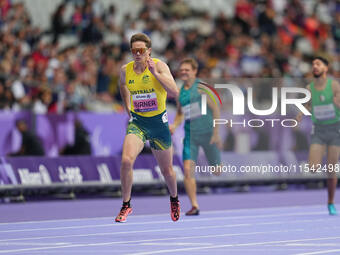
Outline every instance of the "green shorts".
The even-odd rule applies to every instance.
[[[183,161],[186,160],[192,160],[196,162],[198,156],[199,150],[200,145],[203,149],[207,159],[210,165],[219,165],[221,164],[221,160],[220,151],[216,145],[217,144],[210,144],[210,140],[212,135],[212,133],[208,133],[204,134],[198,135],[193,135],[191,138],[190,135],[186,134],[183,143]]]
[[[319,124],[313,124],[311,136],[311,144],[318,144],[332,146],[340,146],[340,122],[336,122],[338,123],[321,125]]]
[[[134,134],[138,136],[144,143],[148,140],[152,149],[159,150],[165,150],[171,147],[171,135],[169,130],[167,112],[165,111],[158,115],[151,117],[144,117],[131,112],[132,117],[128,125],[126,134]]]

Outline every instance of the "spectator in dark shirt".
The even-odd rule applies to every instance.
[[[54,44],[58,42],[59,36],[61,34],[66,32],[67,27],[63,20],[63,15],[65,11],[65,4],[61,4],[56,11],[52,17],[52,26],[53,38],[53,42]]]
[[[95,17],[91,19],[90,23],[86,26],[82,32],[81,37],[81,43],[97,43],[101,42],[103,38],[103,34],[102,32],[103,28],[103,24],[101,20],[99,18],[95,18]]]
[[[73,145],[67,145],[64,149],[60,154],[63,155],[91,155],[91,147],[89,133],[84,127],[80,121],[76,119],[75,124],[75,140]]]
[[[43,147],[39,138],[28,129],[28,127],[27,123],[23,120],[18,120],[16,123],[16,127],[20,132],[22,136],[22,143],[20,148],[18,152],[14,153],[9,156],[41,156],[45,155]]]

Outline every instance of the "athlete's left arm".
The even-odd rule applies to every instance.
[[[340,85],[338,81],[334,80],[333,79],[332,84],[333,93],[334,97],[333,100],[335,105],[339,108],[340,108]]]
[[[173,123],[170,125],[169,126],[170,133],[173,134],[180,124],[183,122],[184,116],[181,105],[180,104],[178,98],[176,100],[176,104],[177,108],[176,115]]]
[[[168,93],[176,98],[178,97],[179,91],[179,90],[172,75],[168,66],[164,62],[160,61],[158,61],[155,65],[155,63],[150,57],[147,61],[149,70],[161,84]]]
[[[221,138],[219,134],[219,125],[216,125],[213,129],[213,133],[211,138],[210,140],[210,144],[216,144],[216,145],[220,150],[222,147],[222,142]],[[219,119],[220,117],[220,110],[218,106],[208,97],[207,98],[207,103],[208,107],[212,110],[213,115],[213,119]]]

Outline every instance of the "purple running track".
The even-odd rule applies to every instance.
[[[340,217],[328,215],[326,207],[326,190],[321,190],[307,191],[261,192],[249,193],[232,193],[213,195],[200,195],[199,200],[201,208],[201,215],[188,217],[182,213],[180,222],[171,222],[169,214],[169,204],[168,197],[137,197],[132,200],[134,211],[126,223],[114,223],[114,217],[118,212],[121,203],[121,199],[102,199],[66,201],[32,202],[20,204],[0,204],[0,254],[136,254],[140,255],[153,254],[229,254],[234,255],[291,254],[302,255],[325,254],[340,254]],[[187,197],[180,196],[183,213],[190,208]]]

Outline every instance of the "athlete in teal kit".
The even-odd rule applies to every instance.
[[[212,101],[207,100],[208,107],[206,116],[201,114],[201,95],[198,89],[200,80],[196,78],[198,67],[198,63],[193,59],[189,58],[182,61],[180,67],[180,76],[184,83],[181,89],[177,105],[177,113],[173,124],[169,127],[172,134],[185,118],[185,134],[183,150],[184,180],[185,188],[193,208],[186,213],[186,215],[199,215],[199,207],[196,195],[196,181],[194,177],[194,171],[199,151],[199,147],[202,147],[210,165],[216,166],[221,164],[220,152],[219,147],[221,147],[221,141],[217,127],[213,128],[213,118],[219,118],[219,109]]]

